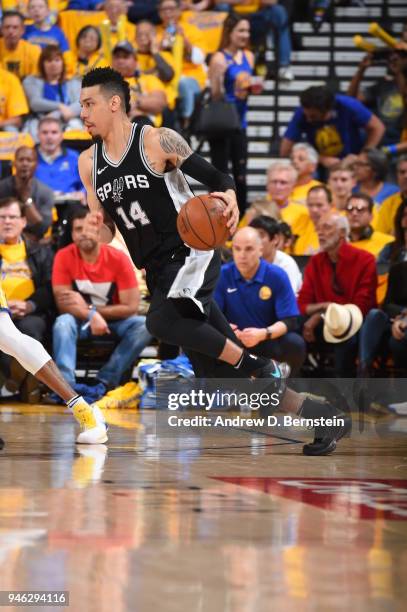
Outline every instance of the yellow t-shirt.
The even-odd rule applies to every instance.
[[[125,79],[130,84],[130,99],[131,105],[136,98],[137,98],[138,94],[151,93],[154,91],[163,91],[166,95],[166,90],[161,80],[153,75],[141,75],[139,78],[131,77]],[[162,126],[162,114],[150,116],[156,128]]]
[[[151,75],[158,77],[155,58],[150,54],[146,54],[137,52],[137,66],[140,72],[144,75]],[[160,80],[164,87],[167,96],[168,106],[172,111],[175,107],[177,95],[172,81],[168,83],[165,83]],[[167,51],[160,51],[160,54],[165,61],[175,70],[175,64],[173,55]]]
[[[280,208],[281,220],[287,223],[291,228],[293,234],[300,236],[307,226],[309,219],[309,214],[308,210],[305,206],[292,202],[291,199],[286,207]]]
[[[29,110],[25,94],[22,86],[18,78],[9,72],[0,68],[0,120],[4,120],[23,115],[28,114]]]
[[[14,245],[0,244],[1,269],[2,287],[6,296],[7,300],[26,300],[32,295],[35,289],[30,268],[28,267],[26,248],[24,242],[22,241]]]
[[[202,89],[205,86],[207,78],[206,72],[203,64],[197,65],[186,59],[184,59],[182,69],[182,75],[188,77],[194,78]],[[202,33],[194,26],[190,24],[182,22],[181,26],[186,37],[193,47],[195,46],[203,50],[204,46],[202,40]],[[160,43],[164,35],[164,29],[162,25],[158,25],[156,30],[157,34],[157,39]]]
[[[0,282],[0,311],[7,309],[8,309],[7,301],[6,297],[2,288],[1,281]]]
[[[11,51],[7,50],[4,43],[4,39],[0,38],[0,62],[2,67],[16,75],[21,79],[25,78],[26,76],[38,74],[38,62],[41,51],[41,48],[24,40],[20,40],[15,50]]]
[[[394,237],[387,234],[381,233],[383,232],[374,231],[370,238],[352,242],[350,242],[351,245],[366,251],[377,257],[386,244],[394,241]]]
[[[130,22],[126,21],[125,26],[125,30],[126,40],[134,44],[135,37],[136,33],[136,26]],[[110,47],[112,51],[119,41],[120,43],[119,36],[119,32],[114,30],[110,29]]]
[[[66,64],[66,72],[67,78],[82,77],[89,71],[94,68],[98,67],[108,67],[110,64],[106,59],[102,51],[94,52],[90,57],[87,64],[79,61],[78,57],[75,52],[69,51],[65,53],[67,53]]]
[[[315,226],[310,217],[307,223],[296,241],[294,245],[293,252],[294,255],[313,255],[319,251],[319,241]]]
[[[385,234],[394,235],[394,224],[397,211],[402,201],[402,197],[400,192],[392,195],[385,199],[379,209],[372,223],[374,229]]]
[[[246,0],[246,1],[239,4],[233,6],[233,10],[238,13],[240,14],[253,13],[260,9],[260,1]]]
[[[313,179],[307,183],[303,185],[299,185],[294,188],[290,195],[290,201],[294,202],[294,203],[302,205],[306,205],[306,203],[308,192],[312,187],[318,186],[322,184],[321,182]]]

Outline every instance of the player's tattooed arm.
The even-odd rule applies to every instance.
[[[192,154],[192,150],[184,138],[179,134],[173,130],[168,128],[159,128],[158,130],[160,147],[168,156],[168,161],[172,163],[175,167],[179,168],[184,161]]]

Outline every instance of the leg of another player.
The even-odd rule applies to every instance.
[[[0,350],[12,356],[29,372],[59,395],[64,400],[78,422],[82,430],[77,439],[77,443],[102,443],[107,441],[106,427],[99,411],[90,406],[82,397],[77,395],[66,381],[46,350],[38,341],[20,332],[15,326],[7,312],[0,312]]]

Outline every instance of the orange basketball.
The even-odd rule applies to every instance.
[[[177,228],[180,236],[185,243],[192,248],[200,250],[211,250],[223,246],[229,235],[229,231],[226,225],[227,219],[222,215],[225,208],[224,202],[219,199],[208,194],[196,196],[187,201],[180,211],[177,218]]]

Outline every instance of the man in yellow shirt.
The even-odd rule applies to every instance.
[[[127,8],[125,0],[105,0],[103,7],[106,13],[109,23],[109,40],[103,42],[107,42],[112,50],[118,42],[122,42],[125,40],[134,41],[136,32],[135,25],[127,21]]]
[[[130,85],[130,99],[131,109],[129,115],[130,118],[144,115],[149,116],[155,127],[160,127],[162,122],[162,113],[167,104],[167,99],[164,85],[155,75],[144,75],[138,76],[136,55],[135,50],[129,42],[117,43],[112,54],[112,67],[120,73]]]
[[[293,147],[291,154],[291,162],[298,172],[298,176],[296,184],[289,198],[295,203],[303,205],[306,205],[308,192],[311,188],[322,183],[313,178],[318,164],[318,153],[312,146],[306,143],[296,143]]]
[[[287,223],[291,228],[294,235],[299,236],[308,224],[309,216],[308,210],[305,206],[292,202],[290,195],[297,180],[298,174],[293,165],[287,160],[282,160],[273,163],[269,168],[267,174],[267,191],[269,200],[277,205],[281,216],[281,220]]]
[[[2,34],[2,38],[0,38],[0,63],[3,68],[11,72],[22,79],[30,75],[36,75],[38,72],[38,62],[41,51],[40,47],[32,44],[22,39],[24,32],[24,17],[17,11],[6,11],[3,15],[1,30]]]
[[[345,211],[350,195],[351,195],[356,184],[356,179],[352,168],[343,161],[339,161],[328,169],[328,186],[332,194],[333,206],[339,211]]]
[[[207,79],[205,67],[205,54],[202,49],[202,33],[194,26],[188,23],[180,22],[182,12],[180,0],[160,0],[158,10],[162,25],[157,26],[157,36],[162,50],[174,53],[176,76],[180,75],[178,86],[179,110],[183,130],[188,128],[195,104],[195,99],[205,85]],[[182,60],[175,57],[177,38],[181,39],[183,50]],[[181,65],[177,64],[181,61]]]
[[[0,131],[18,131],[22,124],[22,117],[29,113],[29,109],[23,88],[18,78],[14,75],[0,67]]]
[[[350,228],[350,243],[354,246],[367,251],[377,258],[384,246],[390,242],[394,241],[394,237],[373,229],[372,225],[374,201],[369,195],[360,192],[350,196],[346,210],[346,215],[348,219]]]
[[[332,211],[333,207],[332,199],[332,195],[329,189],[325,185],[321,184],[313,187],[309,190],[307,198],[307,208],[309,212],[309,216],[308,221],[295,243],[293,251],[295,255],[312,255],[320,251],[319,242],[316,228],[319,221],[324,215]]]
[[[384,200],[377,213],[377,216],[373,224],[374,229],[383,233],[394,235],[395,228],[394,227],[395,217],[398,209],[403,199],[407,198],[407,155],[401,155],[397,162],[397,181],[400,191]]]

